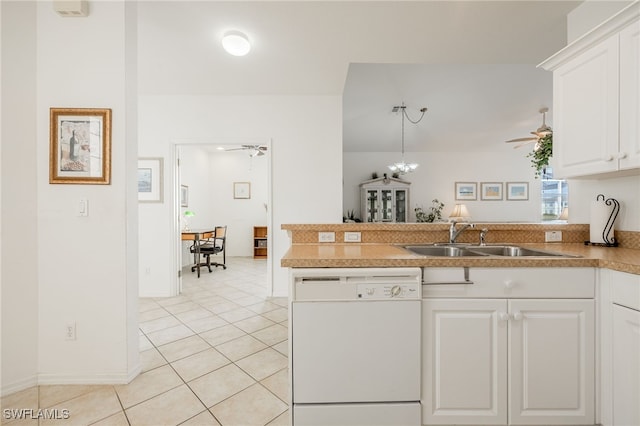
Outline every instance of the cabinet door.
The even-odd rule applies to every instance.
[[[640,21],[636,21],[620,33],[620,169],[640,168]]]
[[[379,190],[366,190],[365,195],[365,222],[378,222],[379,198]]]
[[[510,424],[554,424],[593,424],[595,415],[594,400],[595,367],[594,360],[595,352],[594,300],[509,300],[511,318],[509,330],[509,366],[509,420]]]
[[[395,190],[394,198],[395,202],[395,212],[394,221],[402,223],[407,222],[407,190]]]
[[[554,71],[554,112],[554,146],[553,159],[554,173],[558,177],[572,177],[614,171],[618,169],[618,55],[618,36],[616,35],[574,58]]]
[[[640,312],[613,304],[613,424],[617,426],[640,425]]]
[[[393,221],[393,210],[394,206],[393,199],[393,190],[390,189],[386,190],[380,190],[380,220],[384,222],[389,222]]]
[[[423,424],[506,424],[507,417],[506,406],[506,370],[507,300],[479,299],[424,299],[423,304],[423,326],[422,417]]]

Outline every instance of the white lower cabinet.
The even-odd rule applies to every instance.
[[[507,424],[507,322],[498,318],[507,313],[507,300],[443,299],[423,300],[423,345],[422,418],[423,424]]]
[[[622,426],[629,425],[640,425],[640,312],[623,306],[613,305],[613,416],[614,424]]]
[[[509,381],[509,424],[529,425],[534,424],[574,424],[587,425],[594,424],[595,359],[595,317],[593,300],[513,300],[509,302],[512,318],[509,322],[509,355],[508,359]]]
[[[640,276],[611,270],[600,271],[601,283],[600,297],[601,361],[601,417],[600,421],[603,426],[640,426]]]
[[[552,279],[545,284],[555,285],[550,296],[567,298],[539,298],[540,286],[535,286],[537,271],[532,268],[519,274],[509,270],[509,279],[484,281],[482,271],[475,272],[472,267],[470,277],[474,284],[423,286],[423,323],[422,420],[424,425],[507,425],[593,425],[595,420],[595,351],[594,272],[585,268],[576,276],[584,279],[584,290],[574,297],[568,289],[576,283],[554,283]],[[464,296],[469,293],[483,295],[483,285],[492,281],[485,298]],[[556,274],[563,279],[573,272],[564,270]],[[535,298],[525,298],[530,285]],[[502,282],[503,290],[497,290],[496,282]],[[518,293],[518,298],[510,298],[509,293]],[[541,272],[546,277],[551,271]]]

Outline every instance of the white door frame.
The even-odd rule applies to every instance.
[[[172,234],[176,243],[173,245],[172,261],[173,265],[172,270],[177,272],[171,277],[170,290],[172,295],[179,295],[182,290],[182,280],[179,276],[182,266],[181,254],[182,250],[180,216],[180,176],[178,166],[179,150],[181,146],[190,145],[267,145],[266,159],[267,163],[267,225],[269,234],[273,236],[272,195],[272,144],[270,138],[223,138],[213,137],[211,138],[185,139],[171,140],[172,149],[171,168],[173,190],[171,191],[172,197],[171,202],[173,207],[169,210],[171,215],[169,219],[173,226]],[[269,295],[273,296],[273,237],[268,237],[267,242],[267,286]]]

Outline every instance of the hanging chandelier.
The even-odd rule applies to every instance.
[[[402,120],[401,145],[401,161],[388,166],[388,167],[392,172],[397,173],[401,175],[414,171],[419,165],[416,163],[406,163],[404,157],[404,124],[405,118],[413,124],[417,124],[422,120],[427,109],[426,106],[420,109],[421,114],[420,118],[414,121],[407,114],[406,110],[406,106],[403,101],[402,105],[393,107],[392,112],[401,112]]]

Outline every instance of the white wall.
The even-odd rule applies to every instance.
[[[137,157],[136,128],[136,7],[120,2],[93,2],[89,18],[62,18],[53,11],[51,2],[29,2],[2,2],[2,262],[2,395],[36,384],[91,383],[126,383],[140,371],[137,323],[137,238],[136,161]],[[112,108],[112,156],[110,185],[49,184],[49,111],[51,107]],[[78,217],[76,211],[80,198],[89,200],[89,217]],[[75,321],[77,340],[65,340],[66,325]]]
[[[418,206],[425,208],[431,207],[431,201],[436,198],[445,204],[443,211],[443,219],[447,217],[456,203],[464,203],[468,208],[474,221],[495,221],[540,222],[540,180],[534,178],[534,170],[531,166],[530,159],[526,158],[527,147],[516,150],[510,149],[506,152],[479,153],[435,152],[418,152],[404,153],[407,161],[416,162],[421,166],[415,171],[400,178],[411,182],[410,201],[410,221],[415,221],[414,208]],[[351,153],[344,153],[344,214],[348,210],[360,211],[359,185],[362,181],[370,179],[373,171],[381,177],[388,172],[387,166],[399,159],[399,153]],[[506,201],[506,183],[503,187],[503,201],[481,201],[480,196],[480,182],[529,182],[529,201]],[[478,201],[455,201],[455,182],[478,182]]]
[[[38,140],[36,132],[36,4],[29,2],[1,2],[0,9],[2,13],[1,30],[2,67],[0,68],[1,82],[2,161],[0,166],[2,203],[0,236],[2,265],[1,274],[2,314],[1,346],[2,350],[2,393],[34,385],[37,380],[38,364],[38,272],[35,253],[38,233],[36,215],[38,210],[37,189],[38,175],[34,159],[37,152]]]
[[[272,249],[268,267],[273,273],[274,296],[287,296],[288,271],[280,266],[280,259],[288,249],[290,243],[287,233],[280,229],[282,223],[340,223],[342,216],[342,127],[342,101],[340,96],[140,96],[139,140],[140,156],[160,156],[170,159],[173,155],[174,144],[184,140],[226,141],[233,140],[240,144],[249,141],[271,141]],[[167,203],[140,206],[140,251],[141,269],[150,268],[151,274],[140,278],[141,295],[169,295],[175,274],[171,270],[175,255],[171,248],[171,230],[173,194],[166,194]],[[174,177],[166,167],[165,188],[172,188]],[[153,230],[152,238],[145,238],[148,230]]]
[[[615,224],[615,229],[629,231],[640,231],[640,176],[632,176],[628,177],[594,180],[569,180],[570,195],[569,196],[569,215],[571,223],[589,223],[590,219],[590,210],[591,202],[596,200],[596,198],[599,194],[603,194],[607,198],[613,198],[619,201],[620,205],[620,212]]]
[[[127,40],[126,36],[135,35],[135,8],[125,10],[124,2],[92,2],[89,18],[62,18],[53,11],[50,2],[38,2],[37,7],[37,141],[37,239],[33,241],[39,274],[38,305],[39,310],[38,355],[39,383],[124,383],[139,371],[137,333],[136,284],[137,250],[134,228],[137,223],[136,176],[136,163],[135,116],[135,98],[127,90],[135,92],[135,63],[127,64],[127,58],[134,57],[135,38]],[[49,151],[49,107],[92,107],[112,109],[112,156],[110,185],[53,185],[48,183]],[[68,322],[76,322],[77,341],[65,341],[65,329]],[[89,217],[77,217],[76,208],[80,198],[88,200]]]
[[[268,155],[252,158],[250,157],[247,151],[236,151],[231,152],[214,153],[209,155],[210,173],[209,179],[210,189],[208,195],[211,201],[212,207],[211,217],[218,223],[227,226],[227,256],[253,256],[253,226],[267,226],[267,210],[264,205],[268,203]],[[251,199],[233,199],[233,182],[250,182]]]

